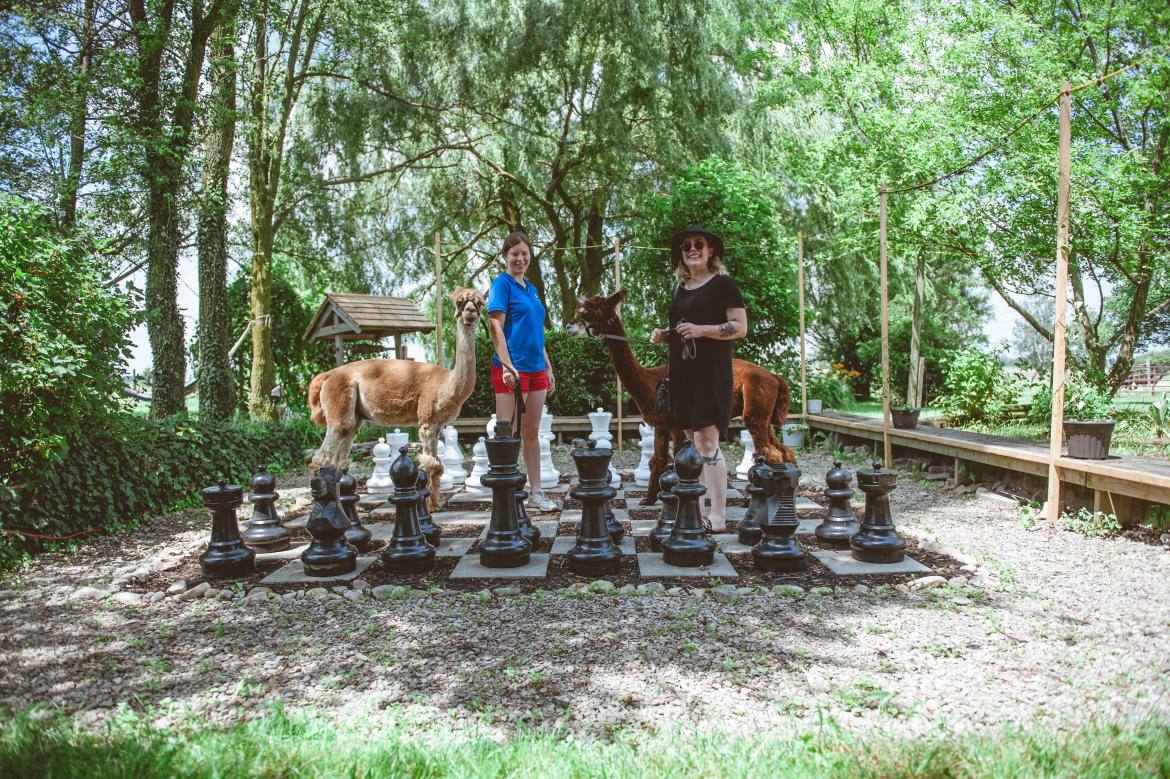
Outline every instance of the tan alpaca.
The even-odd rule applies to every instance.
[[[368,420],[384,426],[417,426],[422,447],[418,463],[428,476],[428,487],[432,493],[427,505],[433,511],[438,510],[439,482],[444,467],[436,454],[441,428],[457,418],[475,383],[475,330],[486,302],[484,294],[475,289],[459,288],[449,295],[456,308],[456,355],[453,370],[436,365],[405,360],[375,359],[357,361],[317,375],[310,383],[308,397],[311,419],[317,426],[327,426],[326,436],[310,467],[314,473],[322,464],[340,466],[348,461],[350,449],[363,421]]]

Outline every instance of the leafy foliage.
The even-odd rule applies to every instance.
[[[119,523],[133,522],[179,502],[194,500],[201,488],[212,486],[219,477],[244,486],[261,463],[279,470],[297,465],[303,453],[293,433],[276,424],[244,422],[220,423],[196,422],[178,418],[161,421],[149,421],[127,415],[115,415],[100,425],[79,425],[66,434],[60,461],[36,474],[37,482],[0,498],[0,556],[10,561],[24,549],[42,547],[42,540],[18,535],[24,533],[60,537],[98,528],[111,529]]]
[[[1009,406],[1016,404],[1021,382],[1006,375],[998,355],[1006,348],[1002,343],[998,352],[988,352],[974,348],[959,350],[949,355],[945,365],[945,387],[948,393],[937,399],[936,405],[946,414],[954,417],[959,421],[992,422],[1001,420],[1007,416]]]
[[[1064,419],[1068,421],[1109,419],[1113,411],[1113,403],[1110,395],[1078,372],[1073,372],[1065,385],[1064,396]],[[1052,418],[1052,388],[1049,382],[1039,388],[1034,396],[1029,412],[1030,421],[1041,423],[1050,423]]]
[[[128,332],[136,322],[137,295],[131,291],[120,292],[104,286],[83,244],[51,238],[42,209],[10,198],[0,198],[0,303],[3,307],[0,343],[0,492],[6,492],[19,483],[39,479],[42,472],[58,464],[68,449],[69,432],[79,426],[100,423],[117,410],[124,359],[128,352]]]

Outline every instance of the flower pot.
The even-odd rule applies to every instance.
[[[912,430],[916,428],[921,408],[891,408],[891,416],[892,426],[896,429]]]
[[[807,403],[808,405],[808,413],[822,413],[822,399],[808,399]]]
[[[803,447],[805,444],[807,426],[795,424],[786,424],[781,427],[782,433],[782,441],[784,445],[793,448]]]
[[[1067,456],[1076,459],[1107,459],[1112,433],[1116,424],[1115,420],[1092,420],[1090,421],[1063,421],[1063,428],[1067,441]]]

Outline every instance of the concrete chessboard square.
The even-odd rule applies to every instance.
[[[292,546],[288,549],[282,551],[267,553],[257,553],[255,560],[260,561],[298,558],[308,546],[308,543],[300,543],[302,544]]]
[[[358,505],[363,508],[367,508],[373,506],[379,506],[387,503],[388,495],[379,493],[367,493],[359,497]]]
[[[562,483],[552,487],[544,488],[543,487],[543,491],[547,494],[552,493],[558,493],[556,494],[567,492],[571,485]]]
[[[737,573],[725,555],[717,552],[714,556],[713,564],[706,571],[699,568],[686,568],[664,564],[662,553],[637,553],[640,576],[644,578],[659,577],[694,577],[698,578],[731,577],[738,577]]]
[[[464,555],[450,575],[450,579],[479,578],[508,579],[523,578],[544,578],[547,574],[549,554],[531,554],[529,564],[518,568],[489,568],[481,565],[479,555]]]
[[[541,538],[553,537],[557,535],[559,523],[555,520],[543,520],[541,521],[532,521],[532,524],[541,532]],[[478,538],[482,539],[485,538],[490,529],[490,523],[480,534]]]
[[[560,536],[554,539],[551,554],[566,554],[576,543],[576,536]],[[635,555],[636,553],[634,538],[626,535],[618,545],[624,555]]]
[[[463,492],[452,495],[447,502],[448,504],[485,503],[492,503],[492,491],[486,492]]]
[[[808,509],[822,509],[820,505],[808,498],[803,496],[797,496],[795,499],[795,507],[797,510]]]
[[[455,511],[447,511],[437,512],[432,514],[432,520],[435,524],[440,526],[462,524],[486,524],[490,522],[490,512],[484,511],[457,510]]]
[[[875,564],[854,560],[848,550],[838,551],[815,551],[811,553],[837,575],[854,575],[900,573],[929,573],[931,569],[906,555],[901,562],[893,564]]]
[[[320,583],[336,581],[350,581],[355,579],[379,558],[373,557],[359,557],[354,571],[347,574],[331,577],[316,577],[308,576],[304,573],[302,560],[298,559],[278,570],[261,581],[261,584],[280,583]]]
[[[477,539],[473,538],[440,538],[439,546],[436,551],[436,556],[441,557],[447,557],[454,556],[459,557],[464,556],[473,545]]]
[[[650,533],[657,524],[657,520],[631,520],[631,530],[633,537],[648,537]]]
[[[718,546],[719,551],[725,554],[737,554],[750,553],[752,547],[738,543],[738,534],[712,534],[712,538]]]
[[[582,513],[582,509],[564,510],[560,516],[560,522],[577,523],[581,522]],[[621,522],[630,521],[628,509],[614,508],[612,510],[616,521]]]
[[[286,528],[301,528],[306,526],[309,516],[309,514],[295,519],[281,522]]]
[[[745,490],[749,486],[749,482],[745,481],[730,481],[730,487],[740,490]]]

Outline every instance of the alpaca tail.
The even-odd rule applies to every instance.
[[[326,371],[317,375],[311,380],[308,391],[308,403],[310,411],[310,419],[316,426],[326,426],[326,421],[321,402],[321,395],[323,384],[330,376],[333,371]]]
[[[773,375],[779,383],[779,387],[770,422],[775,427],[780,427],[787,422],[789,407],[791,400],[791,393],[788,384],[784,378],[773,373]]]

